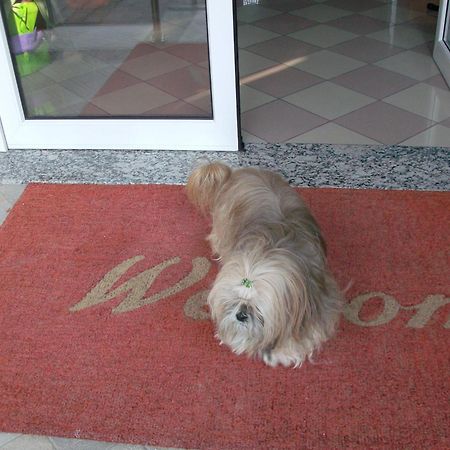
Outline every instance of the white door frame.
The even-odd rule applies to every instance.
[[[235,6],[233,0],[206,0],[213,116],[213,120],[195,119],[102,119],[26,119],[22,105],[8,48],[6,33],[0,20],[0,117],[8,148],[13,149],[136,149],[237,151],[241,145],[239,117],[235,23]]]
[[[0,152],[6,152],[8,148],[7,147],[6,139],[4,134],[2,124],[0,119]]]
[[[446,26],[448,31],[450,28],[449,21],[450,23],[450,5],[449,0],[441,0],[439,6],[439,11],[433,55],[435,61],[447,83],[450,87],[450,49],[448,44],[444,41],[446,28]]]

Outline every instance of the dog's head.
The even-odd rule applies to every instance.
[[[220,341],[227,345],[237,354],[245,353],[253,355],[269,352],[280,342],[291,336],[294,337],[300,332],[301,322],[309,310],[305,289],[299,271],[290,254],[280,249],[275,249],[266,253],[265,257],[252,260],[252,255],[238,254],[228,260],[221,269],[208,298],[212,318],[216,324],[217,336]]]

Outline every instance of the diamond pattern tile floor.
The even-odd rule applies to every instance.
[[[346,87],[355,91],[377,99],[382,99],[386,97],[416,84],[417,81],[403,75],[371,65],[368,65],[360,68],[337,77],[333,79],[333,83]]]
[[[329,50],[368,63],[373,63],[375,62],[396,54],[402,52],[401,48],[369,38],[365,36],[361,36],[336,45]]]
[[[275,38],[280,36],[279,34],[269,30],[263,28],[248,24],[239,27],[238,44],[240,48],[245,48],[251,45]]]
[[[325,82],[283,98],[288,102],[329,120],[335,119],[343,115],[363,107],[376,101],[372,98],[330,82]]]
[[[246,112],[242,114],[242,127],[248,132],[263,139],[267,142],[284,142],[299,134],[303,133],[324,124],[327,120],[309,112],[288,103],[282,100],[277,100]],[[281,118],[284,126],[278,126]]]
[[[389,24],[400,24],[414,19],[424,14],[426,12],[422,11],[423,12],[407,7],[397,7],[392,8],[391,2],[388,2],[382,6],[367,10],[361,12],[361,14],[380,20],[384,21]]]
[[[322,4],[318,4],[304,8],[295,10],[290,13],[310,20],[314,20],[318,22],[323,23],[343,17],[351,15],[350,11],[335,7],[324,4],[320,3]]]
[[[408,76],[417,80],[417,81],[421,81],[439,73],[439,71],[431,56],[422,54],[412,51],[405,51],[375,63],[377,66]]]
[[[433,146],[439,146],[448,147],[450,142],[450,127],[438,124],[400,143],[403,145],[420,146],[425,146],[429,145],[429,142],[433,142]]]
[[[430,120],[380,101],[379,101],[341,117],[337,118],[335,122],[344,127],[387,145],[390,144],[399,144],[409,137],[417,134],[436,124]]]
[[[420,83],[399,92],[391,96],[384,99],[385,102],[401,108],[437,122],[440,122],[450,117],[450,92],[424,83]]]
[[[279,63],[288,64],[294,64],[297,60],[315,52],[320,48],[318,47],[287,36],[282,36],[248,47],[247,50],[253,53]]]
[[[288,95],[293,94],[325,80],[324,79],[308,73],[282,65],[279,65],[272,70],[268,69],[264,75],[260,77],[256,75],[253,77],[248,77],[248,81],[243,81],[250,86],[274,97],[282,98]]]
[[[279,34],[287,34],[292,33],[311,26],[317,23],[313,21],[297,16],[290,14],[285,13],[279,15],[260,20],[253,23],[253,25],[261,28],[266,29]]]
[[[293,67],[295,67],[312,74],[327,79],[331,79],[344,73],[346,73],[365,65],[367,63],[342,55],[338,54],[328,50],[323,50],[314,53],[296,63]]]
[[[328,25],[357,34],[362,36],[366,34],[375,32],[380,30],[386,28],[386,23],[382,21],[358,14],[352,14],[354,15],[345,16],[341,18],[337,19],[333,21],[327,22]]]
[[[262,7],[264,6],[254,5],[250,5],[239,7],[237,17],[239,22],[247,23],[251,23],[261,19],[278,15],[280,11],[273,9]]]
[[[367,35],[367,36],[380,41],[388,43],[395,41],[397,46],[406,49],[410,49],[433,39],[434,35],[431,33],[429,34],[414,26],[411,26],[407,24],[402,24],[400,25],[396,25]]]
[[[247,91],[242,122],[244,138],[248,142],[264,141],[329,143],[382,144],[417,143],[421,145],[450,145],[450,140],[446,142],[450,121],[447,114],[450,103],[450,90],[433,61],[432,52],[437,16],[427,12],[426,4],[404,1],[392,4],[383,0],[306,0],[299,2],[284,0],[261,0],[259,6],[281,12],[253,21],[249,18],[253,5],[245,6],[246,18],[253,26],[284,35],[250,45],[240,52],[241,67],[251,66],[241,76],[241,82],[254,90]],[[257,100],[257,90],[276,99],[262,104],[249,102],[249,93]]]
[[[315,26],[289,34],[289,37],[315,45],[324,48],[330,47],[350,40],[358,36],[356,34],[325,24],[321,24],[316,26]]]
[[[322,144],[330,144],[337,145],[335,144],[356,145],[376,145],[381,143],[345,128],[331,121],[323,125],[301,135],[293,138],[287,141],[293,143],[304,142]]]

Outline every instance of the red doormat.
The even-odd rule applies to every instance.
[[[442,449],[450,447],[449,391],[449,252],[450,193],[316,189],[300,190],[322,226],[328,244],[330,263],[341,286],[353,283],[347,294],[348,304],[337,338],[326,345],[315,364],[306,363],[299,369],[269,368],[259,362],[236,356],[217,343],[201,301],[216,272],[205,238],[209,226],[186,201],[182,186],[128,186],[32,185],[28,187],[0,230],[0,430],[173,447],[218,449],[309,448],[425,448]]]

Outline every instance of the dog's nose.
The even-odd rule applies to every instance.
[[[247,308],[244,304],[236,315],[237,320],[243,322],[245,322],[248,318]]]

